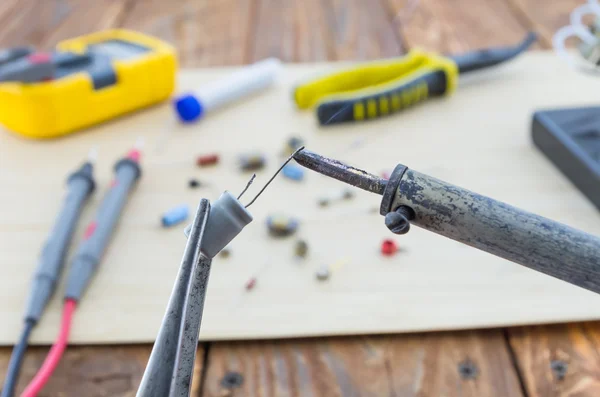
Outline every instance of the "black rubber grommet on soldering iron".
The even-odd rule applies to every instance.
[[[383,195],[380,207],[380,214],[384,216],[388,213],[392,211],[392,204],[401,180],[404,174],[408,168],[402,164],[398,164],[393,171],[386,185]]]

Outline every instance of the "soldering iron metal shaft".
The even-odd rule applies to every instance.
[[[305,150],[293,156],[299,164],[320,173],[371,192],[383,195],[380,212],[385,216],[400,209],[412,213],[412,224],[535,270],[600,294],[600,238],[557,222],[531,213],[410,169],[402,165],[397,166],[387,182],[366,172]]]
[[[387,182],[386,180],[362,170],[345,164],[337,160],[325,157],[305,149],[295,153],[294,158],[297,163],[307,168],[327,176],[370,192],[383,195]]]

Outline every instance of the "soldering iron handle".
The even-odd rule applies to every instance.
[[[408,169],[403,172],[397,187],[391,188],[393,196],[390,209],[394,210],[401,206],[409,206],[414,212],[413,224],[452,239],[597,293],[600,293],[600,238],[545,218],[528,212],[415,171]]]

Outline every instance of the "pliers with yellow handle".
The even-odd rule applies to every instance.
[[[398,58],[364,63],[353,68],[321,77],[297,86],[294,91],[294,99],[298,108],[305,109],[316,107],[318,121],[322,125],[335,124],[345,122],[373,119],[391,114],[421,102],[430,97],[448,95],[454,91],[458,82],[458,75],[493,66],[511,59],[525,51],[537,38],[536,33],[529,33],[521,43],[514,47],[492,48],[467,53],[450,57],[446,57],[417,50],[410,51],[408,55]]]

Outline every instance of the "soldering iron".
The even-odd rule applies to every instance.
[[[594,292],[600,294],[600,239],[587,233],[429,176],[400,164],[396,166],[389,179],[384,179],[338,161],[303,149],[294,156],[297,163],[309,169],[370,192],[382,195],[380,214],[385,216],[385,224],[393,233],[403,234],[408,232],[412,224],[473,247]]]

